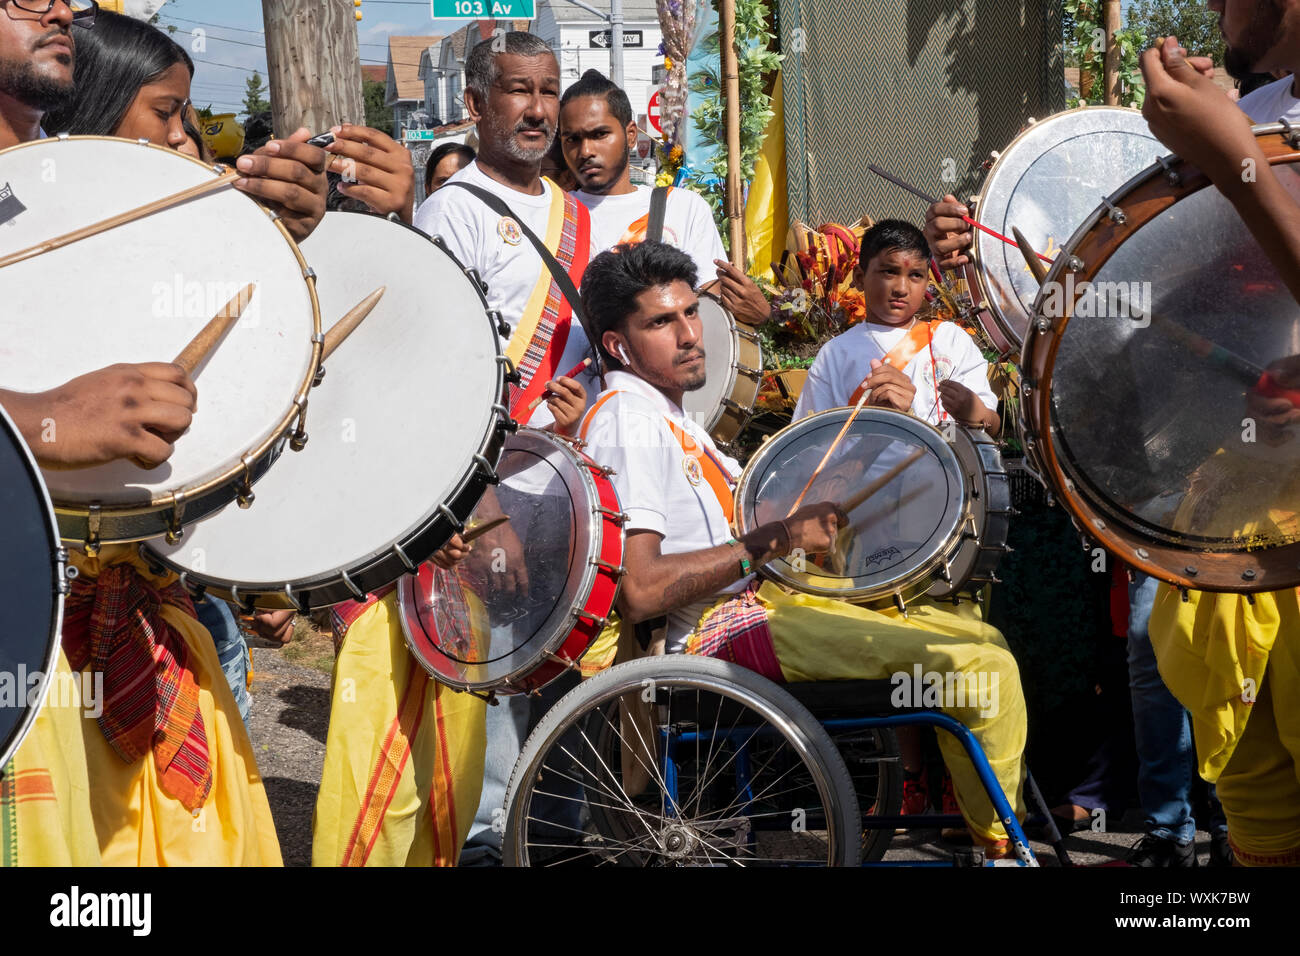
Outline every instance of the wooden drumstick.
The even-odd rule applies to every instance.
[[[1017,245],[1026,261],[1030,270],[1040,285],[1045,281],[1047,274],[1047,269],[1039,259],[1046,257],[1041,257],[1017,227],[1013,227],[1012,232],[1016,240]]]
[[[890,469],[883,475],[873,481],[839,505],[840,510],[846,514],[855,509],[893,480],[922,456],[926,449],[922,447],[917,447],[904,459]]]
[[[162,198],[109,218],[92,224],[0,258],[0,268],[55,250],[158,212],[225,187],[241,176],[236,170],[230,170],[217,178]]]
[[[329,357],[372,311],[386,292],[386,286],[381,286],[368,295],[344,316],[337,321],[325,334],[321,358],[322,362]]]
[[[865,389],[850,415],[830,445],[785,517],[790,518],[802,503],[806,495],[834,452],[870,396],[872,389]]]
[[[501,515],[470,526],[461,534],[462,543],[467,545],[481,536],[509,521],[511,516]]]
[[[249,283],[221,309],[194,337],[175,358],[174,362],[184,368],[187,374],[192,376],[199,367],[225,336],[234,323],[240,319],[256,288],[255,284]]]

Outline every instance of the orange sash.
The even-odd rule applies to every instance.
[[[733,519],[734,501],[733,482],[727,470],[708,449],[665,415],[665,422],[686,455],[698,463],[701,475],[713,491],[729,523]],[[578,439],[585,440],[591,422],[595,414],[604,404],[622,390],[613,390],[602,396],[587,413],[580,427]]]
[[[920,351],[928,347],[931,343],[934,329],[943,322],[940,318],[929,322],[918,322],[884,357],[883,362],[902,371]],[[848,404],[855,406],[866,389],[866,379],[864,379],[850,396]]]

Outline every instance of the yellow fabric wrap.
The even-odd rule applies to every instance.
[[[83,723],[79,680],[75,678],[60,647],[46,700],[26,738],[5,770],[5,791],[0,800],[9,805],[0,810],[11,822],[11,843],[0,858],[12,866],[96,866],[102,861],[92,812],[83,734],[87,730],[99,733],[96,725]]]
[[[782,76],[778,71],[770,107],[774,114],[768,125],[748,193],[745,211],[746,252],[751,274],[773,279],[772,263],[780,263],[788,230],[788,218]]]
[[[313,866],[425,866],[454,865],[471,826],[480,797],[486,742],[484,701],[467,693],[458,693],[431,679],[407,649],[394,593],[367,609],[349,628],[335,666],[331,713],[322,778],[313,821]]]
[[[970,729],[982,745],[991,766],[1018,817],[1025,816],[1021,792],[1024,776],[1023,752],[1027,737],[1026,710],[1017,664],[1000,631],[979,621],[977,606],[965,601],[956,613],[931,603],[910,605],[906,619],[894,609],[880,611],[801,593],[790,593],[770,581],[758,588],[758,600],[765,606],[776,657],[787,682],[860,679],[889,679],[899,672],[911,676],[919,663],[922,674],[982,676],[993,703],[988,712],[968,697],[964,706],[938,706]],[[961,810],[975,836],[988,844],[1007,836],[963,748],[950,734],[940,731],[937,735]]]
[[[159,788],[157,766],[151,754],[127,764],[112,748],[92,716],[82,716],[87,773],[94,791],[91,805],[104,865],[118,866],[187,865],[228,866],[283,865],[269,805],[250,742],[217,656],[211,634],[194,618],[175,607],[165,604],[159,612],[183,639],[200,693],[199,700],[214,783],[206,804],[194,815]],[[104,547],[95,559],[74,551],[69,558],[81,574],[94,576],[107,565],[128,563],[156,588],[174,583],[175,575],[152,574],[132,546]]]

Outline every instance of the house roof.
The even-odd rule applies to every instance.
[[[420,57],[425,50],[441,41],[442,36],[389,36],[388,41],[389,51],[386,77],[388,85],[388,105],[404,100],[419,101],[424,98],[424,88],[419,76]]]
[[[362,70],[363,80],[370,81],[386,82],[387,74],[387,66],[376,64],[362,64]]]

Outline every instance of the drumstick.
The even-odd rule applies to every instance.
[[[825,453],[785,517],[790,518],[803,502],[804,498],[853,422],[865,404],[871,393],[871,389],[865,389],[848,418]]]
[[[1047,270],[1039,259],[1041,258],[1027,239],[1016,226],[1012,230],[1018,246],[1031,272],[1040,285],[1046,280]]]
[[[573,378],[593,363],[589,356],[562,377]],[[541,395],[538,396],[529,403],[527,410],[530,413],[542,404],[548,397],[552,397],[554,393],[545,390]]]
[[[939,200],[928,195],[910,184],[891,175],[873,164],[869,164],[868,169],[876,174],[927,202],[931,205],[937,204]],[[1010,245],[1018,245],[1015,241],[976,221],[970,217],[964,215],[960,217],[970,225]],[[1050,264],[1054,261],[1040,253],[1034,253],[1037,257]]]
[[[858,507],[894,479],[923,455],[926,449],[922,447],[917,447],[904,459],[890,469],[883,475],[873,481],[839,505],[841,511],[847,514]]]
[[[381,286],[368,295],[344,316],[337,321],[325,334],[321,358],[322,362],[330,356],[370,313],[386,292],[386,286]]]
[[[461,534],[462,543],[467,545],[481,536],[510,520],[510,515],[501,515],[470,526]]]
[[[131,222],[217,190],[230,184],[242,174],[231,169],[217,178],[162,198],[109,218],[92,224],[0,258],[0,268],[49,252]]]
[[[229,330],[242,315],[256,288],[255,284],[250,283],[226,303],[224,307],[202,328],[174,359],[175,364],[179,365],[191,376],[220,342]]]

